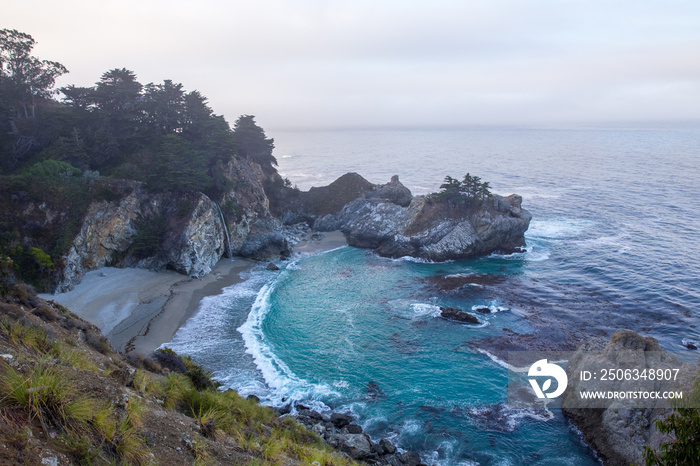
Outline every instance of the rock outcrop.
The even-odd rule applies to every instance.
[[[236,255],[262,260],[286,255],[290,252],[287,240],[281,231],[282,223],[269,212],[269,202],[263,187],[265,175],[257,164],[244,160],[232,159],[223,168],[223,175],[234,182],[234,187],[224,194],[221,204],[228,215],[224,215],[217,204],[201,192],[176,193],[154,193],[146,191],[139,182],[123,181],[130,188],[125,196],[117,200],[93,202],[88,208],[79,231],[66,255],[62,258],[57,291],[66,291],[79,282],[85,272],[107,265],[148,268],[156,270],[170,269],[186,275],[198,277],[207,274],[223,255]]]
[[[329,416],[320,413],[298,403],[295,407],[297,411],[292,417],[318,435],[329,444],[354,459],[370,464],[398,466],[418,466],[422,464],[420,456],[417,452],[411,451],[400,453],[395,445],[389,440],[384,438],[375,443],[363,430],[361,426],[351,423],[354,417],[347,413],[333,413]],[[285,414],[289,412],[290,407],[286,407]]]
[[[207,274],[224,253],[225,240],[223,224],[215,204],[203,193],[189,193],[174,197],[146,192],[135,182],[130,195],[114,202],[103,201],[94,203],[90,206],[80,229],[63,261],[59,290],[63,292],[78,283],[85,272],[108,264],[118,264],[122,266],[161,269],[168,268],[187,275],[196,276]],[[134,243],[138,241],[140,231],[151,227],[159,222],[163,225],[159,230],[153,229],[153,254],[146,250],[134,251]]]
[[[443,261],[453,259],[466,259],[498,252],[507,253],[518,251],[525,246],[524,233],[529,226],[531,214],[521,207],[522,199],[518,194],[505,197],[493,195],[477,205],[469,207],[452,207],[442,202],[436,202],[427,196],[415,196],[405,207],[406,196],[397,194],[401,191],[397,177],[387,185],[349,203],[339,212],[321,217],[315,221],[314,227],[319,230],[341,229],[350,246],[372,249],[380,255],[390,257],[410,256],[433,261]]]
[[[691,387],[691,377],[697,374],[697,368],[680,362],[660,348],[657,340],[651,337],[643,337],[632,331],[622,330],[614,333],[607,343],[602,339],[593,339],[581,345],[567,363],[568,388],[562,397],[562,408],[565,415],[570,418],[582,433],[584,439],[597,453],[606,465],[645,464],[642,455],[645,445],[657,449],[660,443],[668,440],[654,427],[653,420],[665,418],[671,411],[667,400],[646,400],[642,402],[635,399],[580,400],[578,394],[581,389],[591,389],[591,382],[582,381],[580,374],[582,370],[592,371],[603,368],[628,369],[679,369],[677,387]],[[629,380],[603,381],[597,384],[601,390],[636,391],[639,381]],[[671,381],[644,381],[644,390],[669,391]],[[602,373],[595,376],[600,380]]]
[[[452,307],[447,307],[445,308],[441,307],[441,317],[448,320],[456,321],[462,323],[466,323],[476,325],[480,324],[480,321],[476,317],[469,313],[463,311],[459,309]]]

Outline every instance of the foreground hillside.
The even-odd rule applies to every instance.
[[[258,405],[255,399],[243,399],[232,391],[217,391],[207,372],[188,358],[179,356],[169,351],[161,351],[148,358],[138,355],[123,356],[112,351],[107,341],[97,329],[61,306],[38,298],[30,286],[12,283],[4,276],[0,301],[0,440],[0,464],[291,464],[351,464],[350,460],[332,452],[319,438],[292,419],[278,418],[272,409]]]

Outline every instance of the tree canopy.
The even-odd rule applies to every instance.
[[[114,68],[103,73],[93,86],[68,85],[55,90],[56,78],[68,71],[60,63],[36,58],[31,54],[36,42],[30,35],[4,28],[0,33],[0,195],[40,201],[68,213],[58,228],[40,228],[28,233],[20,229],[15,222],[0,219],[0,254],[10,255],[16,263],[36,268],[33,280],[37,283],[47,275],[52,257],[56,259],[65,253],[80,226],[82,216],[93,199],[113,200],[125,192],[123,179],[142,181],[147,189],[160,192],[202,191],[215,201],[220,201],[235,182],[224,175],[224,166],[235,158],[246,158],[260,165],[266,176],[264,187],[284,183],[275,170],[274,142],[255,121],[252,115],[241,115],[232,129],[224,117],[214,113],[205,96],[196,90],[188,91],[182,84],[170,79],[157,83],[141,84],[135,72],[126,68]],[[33,249],[37,244],[46,252],[46,256]]]
[[[36,43],[31,36],[13,29],[1,29],[0,34],[0,77],[4,81],[2,85],[10,87],[10,91],[15,97],[15,109],[19,117],[35,117],[35,98],[48,98],[54,94],[53,88],[56,78],[68,72],[64,66],[57,62],[46,60],[40,60],[30,54]]]
[[[445,202],[453,206],[464,205],[474,205],[482,202],[491,195],[490,189],[491,187],[489,182],[482,182],[480,177],[467,173],[461,181],[450,176],[446,176],[444,182],[440,187],[441,191],[432,195],[439,202]]]
[[[277,160],[272,154],[274,147],[274,140],[266,138],[265,134],[262,128],[257,125],[252,115],[242,115],[236,122],[234,126],[234,140],[238,150],[241,155],[250,159],[261,165],[266,172],[270,173],[275,171],[274,166],[277,166]]]

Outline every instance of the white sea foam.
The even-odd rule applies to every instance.
[[[413,311],[413,318],[436,317],[440,316],[441,312],[440,307],[432,304],[424,303],[413,303],[409,306]]]
[[[402,425],[400,431],[405,434],[415,434],[421,431],[422,427],[421,422],[415,419],[407,419]]]
[[[583,219],[561,218],[562,219],[539,220],[533,220],[530,225],[528,230],[525,234],[526,238],[557,239],[573,239],[579,236],[586,231],[594,228],[595,222]]]
[[[511,407],[503,403],[498,403],[482,406],[472,406],[467,409],[467,414],[478,422],[487,424],[487,427],[508,432],[512,432],[526,419],[533,420],[539,422],[547,422],[554,419],[554,413],[544,406],[540,407]]]
[[[507,254],[492,253],[489,257],[510,260],[526,260],[529,262],[536,262],[545,261],[550,258],[550,252],[548,248],[540,245],[531,245],[526,248],[524,252],[518,252]]]
[[[255,297],[261,285],[265,279],[259,272],[253,271],[246,276],[244,281],[222,289],[219,295],[204,297],[201,301],[194,315],[182,326],[178,329],[171,342],[161,346],[168,346],[184,354],[195,355],[210,346],[218,346],[221,337],[222,325],[228,314],[232,302],[243,300],[250,300]]]
[[[508,311],[511,309],[510,308],[502,306],[498,306],[497,304],[493,303],[492,304],[486,305],[473,305],[471,309],[476,312],[477,309],[481,308],[488,307],[490,314],[492,314],[500,312]]]
[[[399,258],[391,259],[393,261],[401,261],[419,263],[428,264],[432,264],[451,263],[455,260],[437,261],[433,261],[428,259],[418,258],[410,256],[404,256]]]
[[[682,344],[684,347],[688,347],[688,345],[691,345],[697,347],[695,348],[700,348],[700,342],[696,341],[698,340],[683,338],[682,340]]]
[[[262,327],[265,317],[270,309],[270,301],[274,288],[274,283],[268,283],[260,290],[245,323],[237,329],[241,334],[245,343],[246,351],[253,356],[255,364],[262,374],[267,385],[273,390],[269,398],[274,403],[281,403],[285,400],[315,400],[321,397],[332,396],[339,396],[338,392],[326,384],[315,384],[298,377],[274,352],[265,340]],[[324,410],[329,408],[317,401],[317,408]]]
[[[623,254],[630,251],[633,247],[628,243],[629,235],[626,231],[621,233],[616,235],[603,236],[596,238],[583,240],[579,243],[585,246],[591,246],[613,250],[618,254]]]
[[[340,389],[345,389],[349,388],[349,383],[345,380],[337,380],[339,381],[334,381],[333,384],[334,387]]]

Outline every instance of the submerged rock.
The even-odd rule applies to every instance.
[[[386,395],[374,381],[370,381],[367,385],[366,390],[366,394],[368,398],[373,399],[377,398],[378,397],[383,397]]]
[[[451,307],[445,308],[441,307],[441,317],[446,319],[464,323],[473,324],[480,324],[480,321],[474,316],[457,308]]]
[[[479,306],[472,309],[475,310],[473,311],[483,314],[489,314],[491,313],[491,309],[489,307],[485,306]]]

